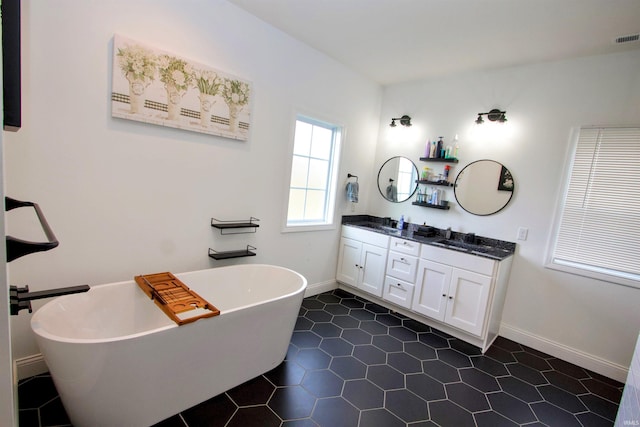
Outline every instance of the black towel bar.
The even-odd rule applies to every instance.
[[[35,210],[48,242],[33,242],[20,239],[7,235],[6,238],[7,262],[10,262],[22,256],[37,252],[46,251],[58,247],[59,243],[38,204],[33,202],[20,201],[9,197],[5,197],[5,211],[9,211],[21,207],[33,207]]]

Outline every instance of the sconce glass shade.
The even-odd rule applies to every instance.
[[[476,124],[480,124],[484,123],[484,121],[481,114],[479,114],[478,117],[475,122]]]

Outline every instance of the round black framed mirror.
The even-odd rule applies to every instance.
[[[455,180],[454,192],[457,203],[466,211],[475,215],[483,216],[495,214],[507,206],[513,195],[515,184],[512,174],[506,167],[497,161],[489,160],[479,160],[469,164],[462,169]]]
[[[416,166],[410,159],[400,156],[389,158],[381,167],[378,174],[378,188],[382,196],[387,200],[396,203],[401,203],[411,198],[415,192],[417,188],[418,171]]]

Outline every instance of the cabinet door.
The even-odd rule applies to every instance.
[[[411,307],[413,311],[433,318],[437,320],[443,321],[445,316],[445,309],[448,298],[448,290],[451,278],[452,271],[451,267],[424,259],[420,259],[418,267],[417,277],[414,291],[413,302]]]
[[[381,298],[383,289],[385,269],[387,256],[387,249],[364,243],[362,245],[361,264],[363,267],[361,281],[358,288]]]
[[[362,243],[348,238],[341,238],[340,245],[336,280],[349,285],[356,287],[357,285],[360,272],[360,262],[362,246]]]
[[[475,335],[480,336],[483,330],[486,311],[491,285],[491,277],[464,270],[454,268],[452,272],[451,283],[447,299],[448,303],[445,317],[445,321],[451,325]]]

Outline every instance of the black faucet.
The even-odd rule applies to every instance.
[[[38,291],[33,292],[29,292],[29,287],[27,286],[20,288],[11,284],[9,293],[10,299],[10,315],[17,315],[21,309],[28,309],[29,313],[32,313],[31,301],[33,300],[60,296],[69,294],[86,292],[91,288],[87,285],[84,285]]]
[[[450,240],[452,236],[452,232],[451,227],[448,227],[445,232],[445,238],[446,240]]]

